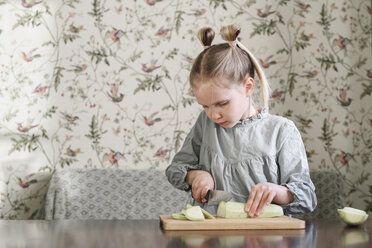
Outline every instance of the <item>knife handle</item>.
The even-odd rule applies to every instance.
[[[205,197],[207,203],[209,201],[210,191],[211,190],[208,190],[206,196]]]

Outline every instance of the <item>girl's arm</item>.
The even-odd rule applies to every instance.
[[[201,170],[202,168],[199,163],[199,159],[200,149],[202,137],[203,116],[201,112],[198,119],[186,137],[183,144],[181,148],[175,155],[171,163],[166,170],[166,175],[170,183],[175,187],[182,190],[189,191],[192,185],[187,182],[186,178],[189,170]]]
[[[246,204],[245,209],[249,214],[250,216],[259,215],[265,205],[267,205],[273,202],[277,204],[282,205],[283,209],[286,214],[295,214],[309,212],[314,210],[317,203],[315,188],[310,178],[308,165],[305,148],[300,134],[293,122],[288,121],[282,129],[281,137],[284,137],[278,150],[277,155],[277,162],[280,172],[280,176],[277,180],[277,184],[266,182],[260,183],[252,187],[251,191]]]
[[[305,147],[302,140],[300,133],[293,122],[289,122],[284,131],[283,131],[286,135],[277,155],[277,161],[280,171],[279,184],[286,187],[293,195],[293,201],[283,206],[284,211],[288,214],[299,214],[313,211],[317,204],[317,199],[314,185],[311,180],[309,170]]]

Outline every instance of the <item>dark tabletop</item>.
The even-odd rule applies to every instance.
[[[178,248],[187,247],[203,247],[207,248],[222,247],[275,247],[279,248],[290,247],[299,247],[303,248],[312,247],[372,247],[372,219],[357,227],[350,227],[339,220],[320,219],[306,221],[306,230],[240,230],[233,231],[229,230],[219,231],[162,231],[159,220],[57,220],[53,221],[33,220],[0,220],[0,247],[101,247],[160,247]]]

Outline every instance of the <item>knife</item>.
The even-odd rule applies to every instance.
[[[217,205],[221,202],[219,201],[226,201],[226,202],[232,199],[232,194],[226,191],[220,190],[208,190],[207,194],[206,194],[205,198],[207,201],[208,205]]]

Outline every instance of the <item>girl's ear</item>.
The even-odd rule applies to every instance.
[[[254,81],[254,79],[248,75],[244,78],[243,85],[245,90],[246,96],[251,96],[253,92],[255,84]]]

